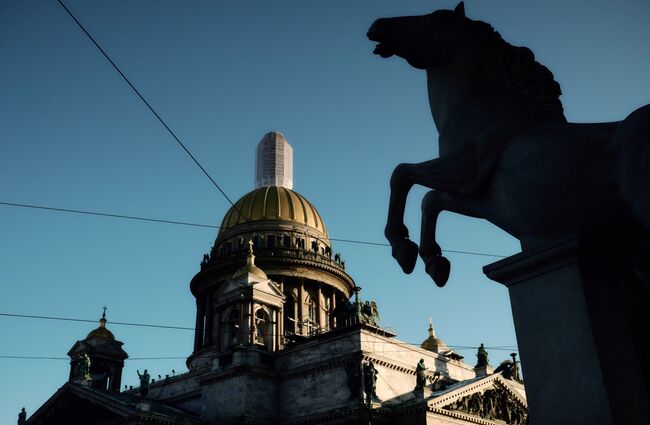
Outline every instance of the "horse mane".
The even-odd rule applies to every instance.
[[[466,32],[476,38],[479,48],[480,59],[488,68],[493,70],[496,77],[500,79],[506,89],[510,90],[512,94],[524,97],[532,101],[546,118],[566,122],[562,104],[559,98],[562,93],[559,83],[554,80],[552,72],[546,67],[535,60],[534,53],[528,48],[514,46],[505,41],[497,31],[488,23],[481,21],[477,21],[465,18]]]

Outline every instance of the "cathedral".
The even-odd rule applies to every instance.
[[[478,349],[476,364],[472,366],[437,337],[430,322],[427,337],[419,348],[401,341],[378,324],[378,307],[373,301],[361,301],[360,289],[346,271],[344,258],[333,250],[326,225],[315,206],[293,189],[292,148],[280,132],[267,133],[257,147],[255,189],[241,197],[224,216],[215,243],[200,263],[200,269],[188,286],[196,301],[195,342],[185,372],[153,381],[146,369],[140,375],[140,387],[121,388],[122,367],[129,357],[122,344],[108,328],[105,313],[96,328],[70,348],[70,379],[29,418],[24,410],[19,415],[18,424],[41,425],[159,424],[210,425],[243,424],[275,425],[324,424],[528,424],[526,396],[515,357],[493,369],[483,346]]]

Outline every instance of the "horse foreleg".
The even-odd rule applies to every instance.
[[[408,229],[403,222],[404,211],[408,194],[413,184],[404,174],[403,169],[404,164],[400,164],[395,169],[391,177],[390,184],[390,197],[387,222],[384,233],[392,248],[392,255],[401,267],[404,273],[409,274],[413,271],[417,258],[418,248],[416,244],[409,239],[409,234]]]
[[[442,250],[437,243],[435,235],[438,216],[444,210],[474,217],[480,216],[479,211],[479,202],[474,198],[468,198],[461,195],[452,194],[436,190],[431,190],[424,197],[422,203],[421,235],[419,253],[425,264],[425,270],[439,287],[443,287],[447,282],[450,272],[451,264],[442,254]]]
[[[418,164],[399,164],[395,169],[391,177],[390,184],[391,189],[387,222],[384,233],[392,248],[392,254],[407,275],[413,271],[417,259],[418,251],[417,244],[410,240],[408,229],[403,223],[403,219],[408,193],[414,184],[421,184],[422,174],[426,172],[427,180],[434,180],[438,189],[445,190],[453,186],[450,179],[451,171],[448,163],[440,158]]]

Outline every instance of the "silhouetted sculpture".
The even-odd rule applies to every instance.
[[[488,365],[489,364],[487,351],[486,351],[483,343],[481,343],[477,351],[476,358],[477,356],[477,362],[476,367],[483,367]]]
[[[23,407],[19,413],[18,416],[17,425],[22,425],[26,423],[26,411],[24,407]]]
[[[137,370],[137,373],[140,380],[140,386],[139,390],[140,394],[142,397],[146,397],[148,395],[150,382],[150,376],[146,368],[143,373],[144,374],[140,374],[139,370]]]
[[[426,385],[426,367],[424,361],[424,359],[420,359],[416,367],[416,382],[415,391],[422,391]]]
[[[86,352],[80,358],[79,362],[78,371],[78,376],[82,378],[86,381],[92,380],[90,373],[91,362],[90,358]]]
[[[406,274],[413,271],[419,251],[428,273],[438,286],[443,286],[449,278],[450,265],[435,240],[436,219],[442,210],[486,219],[520,240],[524,249],[565,235],[596,228],[628,225],[650,227],[650,104],[640,108],[620,122],[592,124],[567,123],[560,99],[560,87],[549,70],[535,61],[533,53],[527,48],[509,45],[489,24],[466,18],[462,1],[454,10],[438,10],[429,15],[378,19],[370,29],[367,36],[378,44],[373,53],[385,58],[396,55],[405,59],[413,67],[426,70],[430,108],[439,134],[439,157],[419,164],[401,164],[396,167],[390,180],[391,194],[385,234],[392,247],[392,253]],[[403,217],[408,191],[417,184],[433,189],[423,198],[420,246],[411,241]]]

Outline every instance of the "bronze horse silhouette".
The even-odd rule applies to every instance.
[[[462,1],[454,10],[439,10],[427,15],[377,19],[368,31],[369,39],[378,43],[373,53],[385,58],[395,55],[403,58],[413,67],[426,70],[430,108],[439,136],[439,157],[419,164],[398,164],[390,180],[391,193],[385,235],[392,247],[392,253],[406,274],[413,271],[419,251],[427,272],[440,287],[448,280],[450,265],[435,240],[436,219],[443,210],[486,219],[520,240],[523,248],[573,233],[626,222],[638,223],[650,230],[650,104],[640,108],[620,122],[585,124],[568,123],[563,112],[560,88],[549,69],[536,62],[530,49],[509,45],[489,24],[467,18]],[[422,201],[422,224],[420,246],[411,241],[403,217],[408,192],[415,183],[431,188]]]

